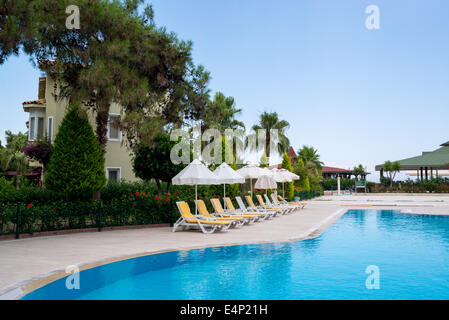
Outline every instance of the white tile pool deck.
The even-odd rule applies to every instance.
[[[394,209],[409,213],[438,214],[449,214],[449,195],[357,195],[353,196],[327,196],[308,202],[306,209],[298,211],[293,214],[279,217],[252,225],[213,234],[204,234],[194,231],[172,233],[171,228],[141,229],[72,234],[0,241],[0,299],[15,298],[25,291],[49,281],[49,275],[58,278],[68,265],[79,265],[83,269],[109,262],[160,251],[181,250],[203,247],[254,243],[302,240],[318,235],[342,215],[348,209]]]

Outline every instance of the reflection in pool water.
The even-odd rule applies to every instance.
[[[318,238],[297,242],[293,242],[211,248],[158,254],[118,262],[83,271],[80,275],[80,290],[66,290],[64,278],[49,284],[25,296],[24,299],[241,299],[449,299],[449,216],[411,215],[393,211],[350,210]],[[380,273],[380,290],[367,290],[365,269],[371,265],[378,266]]]

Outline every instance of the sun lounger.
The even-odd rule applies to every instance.
[[[272,195],[271,193],[272,202],[273,204],[278,205],[292,206],[293,207],[296,209],[300,209],[304,207],[300,204],[297,204],[284,202],[280,202],[277,197],[277,195],[273,193]]]
[[[278,214],[283,214],[283,210],[278,210],[280,209],[266,207],[258,206],[255,205],[250,196],[245,196],[245,198],[248,204],[248,208],[250,209],[261,210],[265,210],[269,213],[270,213],[272,217],[276,216]]]
[[[184,230],[188,228],[198,228],[204,233],[212,233],[217,230],[222,231],[227,230],[231,226],[232,222],[230,221],[219,221],[214,217],[206,218],[202,216],[196,216],[192,215],[189,205],[186,202],[182,201],[176,203],[181,216],[175,223],[173,227],[173,232],[175,232],[178,228],[182,227]]]
[[[214,217],[219,221],[230,221],[236,226],[241,226],[249,221],[243,217],[225,215],[221,214],[212,215],[208,210],[204,201],[202,200],[196,200],[197,207],[200,215],[204,217],[208,217],[210,216]]]
[[[240,206],[240,210],[236,210],[230,198],[229,197],[225,197],[226,208],[232,212],[241,212],[236,215],[241,215],[250,219],[250,222],[255,222],[265,215],[265,214],[253,211],[249,211],[245,208],[241,208]]]
[[[256,195],[256,197],[260,205],[260,207],[273,210],[277,210],[278,211],[282,214],[284,214],[288,212],[289,210],[285,208],[277,206],[273,207],[274,206],[269,206],[265,204],[261,195]]]
[[[294,205],[300,205],[302,210],[306,205],[308,203],[304,202],[289,202],[284,199],[284,198],[279,195],[278,194],[278,198],[280,202]]]
[[[290,205],[286,204],[274,203],[274,202],[272,203],[269,198],[267,194],[264,194],[265,202],[266,205],[272,207],[281,207],[286,209],[287,211],[284,213],[290,213],[297,209],[297,207],[295,206]]]
[[[275,211],[255,207],[246,206],[240,196],[235,197],[241,211],[242,210],[250,214],[256,214],[260,215],[262,221],[263,220],[276,216],[277,212]]]
[[[223,208],[219,199],[211,199],[211,202],[213,206],[216,213],[219,214],[228,214],[232,215],[233,214],[238,215],[242,215],[246,214],[244,212],[240,210],[230,211],[231,210],[225,211]],[[247,216],[249,217],[254,217],[255,213],[252,213]],[[259,218],[264,216],[263,214],[258,217]]]

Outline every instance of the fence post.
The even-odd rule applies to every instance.
[[[17,203],[16,220],[16,233],[15,238],[18,239],[20,238],[20,202]]]
[[[98,216],[98,231],[101,232],[102,230],[102,216],[101,214],[102,202],[100,199],[99,203]]]

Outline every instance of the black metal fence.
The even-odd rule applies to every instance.
[[[41,203],[8,203],[0,205],[0,235],[8,235],[15,234],[15,238],[19,238],[21,234],[30,234],[38,232],[91,228],[97,228],[99,232],[106,227],[173,223],[178,217],[175,203],[172,199],[163,201],[146,198],[138,198],[136,199],[129,199],[106,201],[80,202],[64,202],[60,201],[51,203],[39,204]]]

